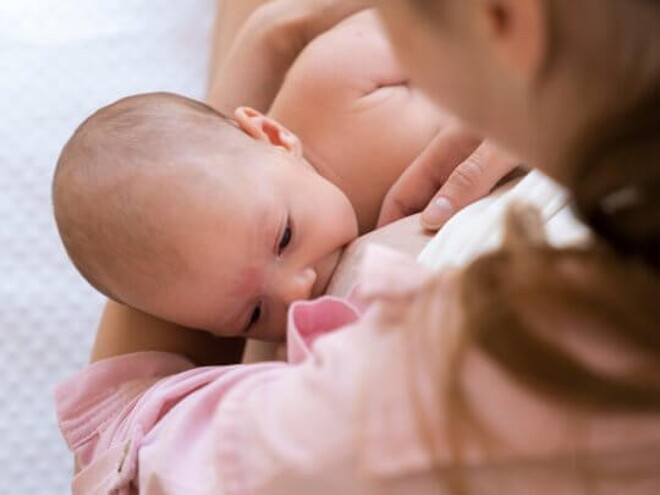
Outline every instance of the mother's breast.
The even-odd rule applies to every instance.
[[[415,259],[433,237],[433,233],[422,228],[417,214],[405,218],[364,235],[352,242],[344,252],[325,294],[341,297],[347,297],[357,280],[357,270],[369,245],[376,244],[393,249]]]

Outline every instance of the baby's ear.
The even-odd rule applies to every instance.
[[[235,110],[234,116],[237,123],[243,131],[254,139],[268,143],[285,150],[298,158],[302,158],[302,145],[298,137],[277,121],[249,107],[240,107]]]

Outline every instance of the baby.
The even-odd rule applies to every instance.
[[[55,216],[65,246],[76,267],[93,286],[112,299],[169,321],[223,336],[243,336],[265,340],[283,340],[287,308],[295,300],[314,298],[323,294],[344,246],[360,233],[373,229],[383,197],[393,182],[431,140],[445,121],[419,93],[410,90],[372,13],[363,13],[346,20],[310,44],[292,67],[268,116],[246,107],[238,108],[230,120],[202,103],[171,94],[157,93],[126,98],[96,112],[79,127],[63,150],[55,174],[53,190]]]

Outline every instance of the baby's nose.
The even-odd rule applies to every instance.
[[[311,268],[305,268],[286,277],[281,286],[281,293],[280,295],[287,306],[297,300],[305,300],[310,298],[312,294],[312,290],[316,281],[317,275],[315,270]]]

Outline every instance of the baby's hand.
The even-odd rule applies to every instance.
[[[421,222],[424,227],[431,230],[437,230],[459,210],[490,193],[504,179],[516,172],[521,163],[502,150],[463,128],[453,125],[441,131],[425,150],[401,176],[392,187],[385,198],[378,222],[382,226],[398,219],[422,211]]]

